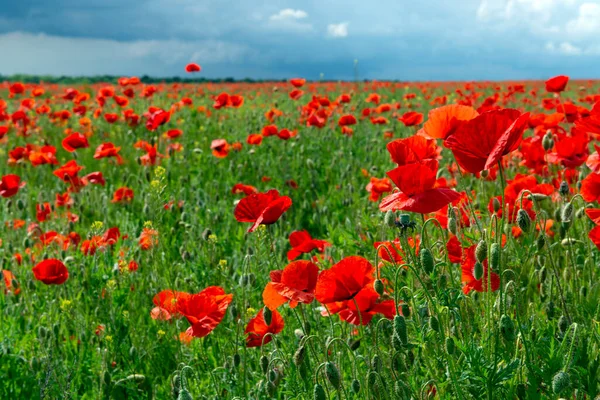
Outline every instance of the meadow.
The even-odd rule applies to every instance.
[[[600,147],[600,83],[559,76],[544,82],[311,82],[298,78],[283,82],[243,83],[143,83],[133,76],[103,83],[66,85],[9,81],[0,84],[0,244],[0,395],[2,399],[456,399],[593,399],[600,395],[600,287],[598,283],[600,236]],[[201,70],[191,63],[185,69],[192,74]]]

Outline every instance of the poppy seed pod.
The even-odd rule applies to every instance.
[[[484,240],[480,240],[477,245],[475,252],[476,259],[477,261],[482,263],[487,257],[487,244]]]
[[[552,389],[555,394],[559,394],[564,391],[570,387],[570,377],[568,373],[564,371],[560,371],[555,375],[554,376],[552,380]]]
[[[433,272],[434,268],[434,260],[433,256],[431,252],[428,248],[423,248],[420,252],[419,257],[420,255],[420,260],[422,267],[425,272],[425,273],[430,274]]]
[[[329,382],[335,389],[339,389],[341,385],[341,378],[340,373],[338,369],[335,364],[331,362],[327,362],[325,365],[325,374]]]

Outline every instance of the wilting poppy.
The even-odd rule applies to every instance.
[[[12,174],[6,175],[1,178],[0,185],[0,196],[7,198],[15,195],[18,193],[19,189],[26,185],[24,182],[21,182],[21,178],[17,175]]]
[[[560,75],[549,79],[545,82],[545,86],[547,91],[553,93],[558,93],[564,91],[569,80],[569,76]]]
[[[185,71],[189,73],[199,72],[201,71],[201,67],[198,64],[194,63],[190,63],[185,66]]]
[[[295,231],[290,234],[289,239],[290,244],[292,248],[287,254],[288,260],[293,260],[297,258],[302,254],[309,253],[314,250],[317,250],[319,252],[323,252],[326,246],[331,246],[331,244],[325,240],[313,239],[307,231],[304,230],[300,231]]]
[[[318,266],[309,261],[301,261],[290,262],[283,270],[270,271],[271,282],[267,283],[263,292],[263,300],[265,304],[269,309],[274,310],[289,301],[291,308],[295,308],[298,303],[310,304],[314,298],[314,292],[319,271]]]
[[[69,273],[66,267],[60,260],[56,259],[47,259],[37,264],[33,269],[33,272],[36,279],[41,281],[45,284],[62,284],[69,278]]]
[[[267,327],[263,315],[263,308],[257,314],[257,315],[249,321],[245,330],[246,338],[246,347],[259,347],[272,341],[272,335],[276,334],[282,331],[284,327],[284,320],[277,310],[272,311],[271,323]]]
[[[329,269],[321,272],[318,278],[315,293],[315,297],[320,303],[324,304],[350,300],[360,292],[365,287],[373,283],[374,279],[374,268],[369,261],[362,257],[358,256],[351,256],[343,259]]]
[[[267,225],[275,223],[281,216],[292,204],[292,199],[286,196],[281,196],[277,190],[270,190],[265,193],[256,193],[241,199],[234,211],[234,215],[237,221],[242,222],[250,222],[254,224],[247,231],[252,232],[261,224]]]
[[[382,200],[379,207],[382,212],[393,211],[399,210],[408,211],[424,214],[434,212],[440,209],[460,197],[460,193],[448,188],[436,188],[437,160],[430,160],[426,163],[420,164],[409,164],[400,166],[393,170],[388,172],[390,179],[399,187],[400,191],[387,196]]]
[[[183,315],[191,325],[185,333],[199,338],[204,337],[214,330],[224,317],[228,307],[232,300],[233,294],[226,294],[222,287],[212,286],[203,290],[199,293],[181,297],[177,299],[176,305],[177,311]]]
[[[73,152],[77,149],[90,147],[86,136],[78,132],[74,132],[68,136],[62,141],[62,145],[65,150],[69,152]]]
[[[529,113],[521,114],[518,110],[510,109],[488,111],[466,122],[460,124],[452,134],[445,139],[445,144],[453,153],[459,165],[466,170],[475,174],[485,169],[489,169],[500,161],[504,155],[508,154],[517,148],[521,140],[524,131],[528,125]]]

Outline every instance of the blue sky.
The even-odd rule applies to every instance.
[[[198,62],[203,68],[201,75],[210,78],[222,77],[283,78],[298,76],[316,80],[322,73],[326,79],[354,79],[354,61],[358,59],[358,71],[360,79],[443,80],[542,79],[561,73],[576,78],[600,78],[600,0],[306,0],[302,1],[232,0],[0,0],[0,74],[24,73],[62,75],[92,75],[97,74],[165,76],[184,75],[183,68],[187,62]]]

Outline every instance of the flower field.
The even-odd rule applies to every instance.
[[[101,84],[64,85],[11,82],[0,83],[0,270],[0,399],[491,399],[593,399],[600,395],[600,287],[598,283],[600,260],[600,83],[557,76],[546,81],[453,83],[357,82],[310,82],[303,79],[258,83],[145,83],[132,76]],[[201,66],[188,64],[185,72],[197,74]]]

